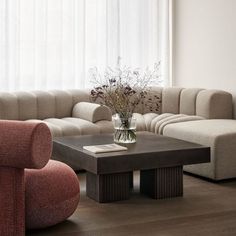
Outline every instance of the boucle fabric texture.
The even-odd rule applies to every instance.
[[[0,123],[0,194],[0,235],[7,236],[21,236],[25,235],[25,193],[24,172],[24,168],[28,167],[31,168],[41,168],[46,165],[51,155],[52,144],[50,131],[46,125],[41,123],[28,123],[21,121],[13,121],[1,120]]]
[[[46,124],[40,123],[35,123],[19,121],[10,121],[2,120],[0,123],[0,166],[5,166],[19,168],[41,168],[46,165],[51,155],[52,147],[52,141],[51,134],[49,129]]]
[[[0,236],[21,236],[25,235],[25,214],[24,210],[25,206],[24,189],[24,170],[22,169],[7,167],[0,167]]]
[[[74,172],[70,167],[63,163],[56,161],[50,160],[44,168],[40,170],[26,169],[25,172],[25,180],[26,202],[26,227],[29,229],[42,228],[54,225],[63,221],[73,214],[76,209],[79,202],[80,192],[79,180]]]

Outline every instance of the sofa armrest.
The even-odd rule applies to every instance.
[[[107,120],[111,121],[112,113],[109,107],[105,106],[106,105],[101,105],[93,103],[85,102],[78,102],[74,107],[72,112],[72,116],[78,118],[84,119],[94,123],[101,120]]]
[[[203,90],[198,93],[196,100],[196,115],[201,116],[207,119],[232,119],[233,113],[233,106],[232,95],[229,93],[224,91],[218,90]]]
[[[24,169],[25,168],[32,168],[39,169],[45,166],[51,156],[52,148],[52,140],[50,131],[46,124],[42,123],[35,123],[20,121],[12,121],[0,120],[0,167],[8,167]]]

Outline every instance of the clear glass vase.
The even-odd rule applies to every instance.
[[[135,143],[136,141],[136,119],[132,117],[132,113],[131,115],[123,116],[119,114],[115,114],[112,118],[114,126],[115,131],[114,132],[114,142],[119,143]]]

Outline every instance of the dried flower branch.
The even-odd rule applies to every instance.
[[[140,69],[133,70],[128,67],[118,68],[113,69],[109,67],[105,70],[104,75],[100,74],[97,67],[90,69],[91,80],[95,85],[94,89],[91,90],[91,96],[93,101],[97,101],[110,107],[114,112],[119,114],[121,118],[122,117],[129,117],[134,111],[137,105],[141,103],[144,104],[150,86],[159,84],[162,82],[159,74],[159,70],[160,62],[154,65],[153,71],[148,68],[141,74]],[[149,98],[145,105],[152,106],[152,98]],[[154,98],[158,100],[160,98],[156,95]],[[157,107],[152,109],[157,110]],[[160,104],[157,101],[156,104]]]

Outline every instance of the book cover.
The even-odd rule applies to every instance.
[[[112,144],[95,145],[87,146],[83,146],[83,150],[84,149],[93,153],[98,153],[115,152],[128,150],[126,149],[128,148],[114,143]]]

